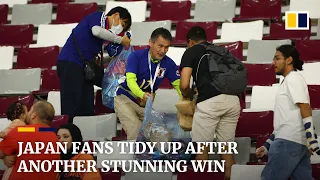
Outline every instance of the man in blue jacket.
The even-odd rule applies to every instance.
[[[94,115],[94,89],[92,84],[86,82],[84,74],[83,63],[79,55],[71,35],[70,35],[59,55],[57,65],[57,72],[60,79],[61,112],[64,115],[69,115],[69,122],[72,123],[75,116],[87,116]],[[87,16],[77,25],[73,31],[73,33],[81,52],[83,55],[85,60],[89,61],[101,53],[103,45],[105,41],[121,44],[126,46],[130,45],[130,39],[126,36],[119,36],[131,27],[131,16],[127,9],[120,7],[115,7],[107,13],[101,12],[95,12]]]

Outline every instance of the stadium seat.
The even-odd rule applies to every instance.
[[[262,38],[265,40],[280,40],[284,39],[299,40],[306,40],[310,39],[311,33],[311,26],[309,30],[285,30],[285,23],[271,23],[270,26],[270,31],[269,36],[266,36]],[[311,22],[309,23],[311,24]]]
[[[18,69],[31,68],[43,68],[43,69],[47,68],[51,68],[56,65],[59,53],[59,47],[57,46],[48,46],[50,47],[34,48],[20,48],[18,51],[17,62],[16,66]]]
[[[47,101],[52,104],[55,110],[55,116],[57,116],[61,115],[61,108],[60,95],[60,91],[50,91],[48,94],[48,96]]]
[[[36,91],[32,92],[32,94],[37,95],[49,95],[47,94],[51,91],[56,91],[60,90],[60,81],[56,70],[45,70],[43,71],[42,72],[42,83],[39,91]]]
[[[72,1],[70,0],[31,0],[31,3],[37,4],[40,3],[53,3],[53,4],[68,3]]]
[[[74,124],[78,126],[81,131],[83,138],[84,141],[90,140],[97,141],[111,140],[112,138],[116,136],[117,124],[117,118],[115,113],[111,113],[111,114],[100,115],[94,116],[78,116],[74,117],[73,122]]]
[[[271,134],[273,131],[273,111],[263,111],[259,112],[241,112],[238,122],[236,130],[236,137],[249,137],[254,139],[261,135],[266,134]]]
[[[51,23],[53,6],[50,2],[45,4],[15,4],[12,9],[12,17],[11,24],[19,25],[24,24],[32,24],[36,26],[40,25],[41,24],[47,24]]]
[[[251,101],[250,108],[248,109],[242,110],[245,112],[251,112],[268,111],[272,111],[274,110],[275,98],[277,92],[279,88],[279,86],[253,86],[252,91],[251,97]]]
[[[38,32],[37,43],[35,44],[30,45],[30,47],[39,47],[56,46],[63,47],[65,43],[70,35],[72,31],[77,25],[77,23],[72,23],[68,24],[43,24],[39,25]],[[59,34],[59,36],[53,36],[53,34]]]
[[[160,85],[160,88],[163,89],[172,89],[173,87],[167,78],[166,77]]]
[[[312,115],[313,119],[316,119],[316,121],[314,121],[314,125],[316,129],[317,134],[319,135],[320,133],[320,120],[319,122],[320,116],[320,109],[313,109],[312,111]]]
[[[0,4],[0,24],[6,24],[7,22],[9,7],[7,4]]]
[[[33,42],[33,36],[34,26],[30,24],[28,25],[0,25],[0,46],[7,45],[16,47],[27,46]]]
[[[101,172],[101,176],[102,180],[121,180],[121,174],[122,176],[121,172],[112,172],[111,170],[108,172]]]
[[[154,110],[158,111],[159,112],[172,113],[176,113],[177,111],[176,107],[175,106],[176,103],[180,98],[176,90],[174,89],[158,89],[156,93],[156,96],[153,105]]]
[[[276,81],[276,75],[273,68],[271,64],[244,64],[247,70],[248,76],[248,86],[253,86],[257,85],[262,86],[269,86],[275,83]]]
[[[189,166],[186,172],[178,172],[177,176],[177,180],[191,180],[200,179],[207,180],[211,179],[218,180],[224,180],[224,173],[222,172],[214,172],[216,173],[209,172],[203,171],[205,172],[195,172],[191,166]]]
[[[50,125],[50,127],[58,129],[59,127],[68,123],[68,116],[66,115],[63,115],[59,116],[55,116],[53,120]]]
[[[320,54],[319,52],[320,40],[297,40],[295,44],[296,48],[297,48],[300,54],[300,59],[304,61],[305,62],[320,62]]]
[[[119,6],[126,8],[127,8],[130,13],[132,17],[132,22],[142,22],[146,20],[147,4],[147,2],[145,1],[127,2],[121,1],[108,1],[106,4],[106,11],[104,12],[108,12],[113,8]]]
[[[41,69],[37,68],[32,69],[11,70],[0,70],[0,85],[1,83],[0,90],[0,95],[18,95],[29,94],[33,91],[39,90],[40,89],[41,77]]]
[[[231,22],[234,17],[235,17],[236,5],[236,0],[214,0],[216,1],[208,0],[198,0],[200,1],[196,1],[195,6],[194,19],[191,20],[194,21],[205,21],[209,22],[210,21],[223,22],[227,21]]]
[[[230,53],[237,58],[242,61],[243,59],[243,43],[241,41],[237,41],[237,42],[228,43],[224,44],[221,44],[218,46],[222,46],[228,49],[229,49]]]
[[[208,41],[211,41],[217,38],[217,32],[218,26],[217,22],[195,22],[183,21],[179,21],[176,26],[176,33],[174,41],[173,40],[172,44],[179,45],[184,45],[187,43],[186,38],[186,36],[190,28],[191,28],[194,26],[200,26],[205,29]]]
[[[113,0],[95,0],[90,2],[95,2],[96,3],[100,6],[105,6],[107,1],[115,1]],[[75,3],[87,3],[90,1],[86,0],[74,0]]]
[[[11,103],[15,102],[16,101],[20,101],[26,105],[28,109],[30,109],[34,102],[34,96],[30,95],[26,95],[28,96],[18,96],[4,97],[0,97],[0,118],[6,118],[6,113],[7,109]]]
[[[320,174],[320,164],[312,164],[312,176],[316,179],[314,180],[319,180]]]
[[[319,72],[320,66],[320,62],[313,62],[311,63],[304,63],[303,67],[303,71],[300,71],[300,72],[303,76],[305,80],[308,85],[320,85],[320,78],[314,75],[317,74]],[[280,82],[282,82],[284,78],[282,77],[284,76],[280,76]]]
[[[309,12],[309,18],[314,19],[319,19],[320,17],[320,12],[318,8],[319,6],[320,8],[320,1],[316,0],[300,1],[302,0],[290,0],[289,11],[305,11]]]
[[[1,56],[0,65],[0,69],[11,69],[13,66],[14,48],[13,46],[0,46],[0,58]]]
[[[245,165],[233,164],[231,170],[231,180],[256,180],[261,179],[261,173],[265,165]]]
[[[8,8],[12,8],[14,6],[12,5],[19,4],[27,4],[28,2],[28,0],[0,0],[0,4],[6,4],[10,7]]]
[[[132,45],[134,46],[149,45],[149,40],[151,35],[154,30],[155,29],[159,27],[163,27],[171,31],[171,26],[172,22],[170,21],[155,21],[151,22],[133,22],[131,28],[132,36],[136,37],[132,39],[131,44]]]
[[[261,40],[263,36],[263,29],[264,23],[261,19],[256,21],[247,22],[235,23],[223,23],[222,26],[221,31],[221,35],[220,39],[217,39],[213,40],[213,43],[226,43],[233,42],[237,41],[248,42],[253,39],[256,40]]]
[[[97,90],[95,100],[95,113],[96,115],[100,115],[110,113],[114,113],[114,111],[106,107],[102,104],[102,97],[101,90]]]
[[[281,8],[282,0],[262,0],[258,1],[254,0],[241,0],[240,9],[240,15],[237,17],[233,18],[233,21],[245,21],[260,20],[264,20],[281,21]]]
[[[248,50],[246,63],[259,64],[271,64],[273,60],[274,56],[276,52],[276,48],[281,45],[286,44],[291,44],[291,40],[250,40]]]
[[[179,47],[170,47],[166,55],[172,59],[176,64],[177,65],[179,66],[181,62],[182,57],[186,49],[187,48]]]
[[[57,17],[54,23],[56,24],[73,23],[78,23],[84,18],[88,15],[98,10],[98,6],[97,3],[81,3],[79,4],[58,4],[57,9]]]
[[[320,95],[319,97],[320,91],[320,85],[308,85],[308,88],[310,99],[311,108],[314,109],[320,109]]]
[[[185,20],[190,19],[191,3],[191,1],[183,1],[169,2],[157,1],[153,1],[151,5],[150,13],[150,17],[149,21],[155,21],[170,20],[175,22],[177,21],[181,21]]]

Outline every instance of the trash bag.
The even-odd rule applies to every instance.
[[[191,137],[189,132],[185,132],[180,126],[177,118],[177,114],[169,113],[163,113],[157,112],[152,109],[152,102],[153,104],[152,98],[149,98],[146,104],[144,114],[144,118],[136,142],[155,142],[156,144],[155,149],[153,154],[149,154],[150,150],[148,147],[144,154],[135,154],[135,159],[138,160],[189,160],[192,156],[184,153],[187,147],[189,142],[191,142]],[[182,144],[182,148],[180,149],[178,154],[171,154],[172,150],[168,153],[162,153],[161,150],[160,142],[173,142],[178,142]],[[166,146],[163,148],[166,152],[170,147]],[[167,143],[164,145],[168,145]]]
[[[116,91],[119,85],[118,80],[125,77],[126,65],[128,56],[134,51],[132,46],[131,46],[127,49],[123,49],[120,54],[112,59],[105,71],[105,72],[102,83],[102,101],[103,105],[110,109],[114,110],[114,98],[116,94]]]

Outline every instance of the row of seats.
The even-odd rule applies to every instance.
[[[264,36],[264,28],[263,21],[259,20],[260,21],[255,21],[240,23],[223,23],[222,26],[220,39],[216,39],[217,35],[218,27],[216,22],[190,22],[186,21],[178,22],[176,29],[175,38],[173,44],[178,45],[185,45],[186,41],[185,35],[190,27],[198,25],[204,27],[208,35],[208,40],[217,43],[228,43],[237,41],[248,42],[251,40],[263,40],[261,39],[276,40],[288,39],[293,40],[306,40],[310,39],[311,34],[310,30],[285,30],[285,26],[284,23],[272,23],[270,26],[270,31],[268,36]],[[0,45],[7,45],[19,47],[28,45],[40,47],[47,46],[57,46],[62,47],[69,36],[72,30],[78,23],[72,23],[70,24],[40,24],[38,30],[36,40],[36,44],[32,45],[34,40],[33,36],[34,28],[33,24],[19,25],[0,25]],[[163,27],[171,31],[172,29],[172,21],[154,21],[150,22],[137,22],[132,24],[131,29],[131,33],[133,38],[131,44],[134,45],[148,45],[149,38],[153,30],[159,27]]]
[[[221,0],[215,1],[205,0],[195,1],[195,9],[194,18],[195,20],[216,21],[223,22],[227,20],[230,21],[239,21],[258,20],[256,19],[264,20],[281,21],[282,19],[281,12],[282,0],[266,1],[261,1],[258,3],[253,0],[241,0],[240,7],[240,14],[237,18],[235,15],[236,9],[236,0]],[[183,1],[152,1],[150,8],[150,15],[149,20],[153,21],[166,20],[178,21],[190,19],[191,17],[192,2],[185,0]],[[81,14],[90,12],[89,9],[93,10],[97,9],[97,3],[89,4],[95,1],[84,1],[87,3],[80,2],[77,0],[74,2],[78,4],[69,5],[70,0],[32,0],[31,3],[39,5],[35,3],[49,3],[58,4],[57,18],[62,16],[70,17],[69,22],[78,19],[76,16],[80,17]],[[147,6],[147,1],[128,2],[124,1],[120,2],[116,1],[108,1],[106,4],[106,12],[107,11],[116,6],[122,6],[128,8],[132,15],[134,22],[141,22],[146,20]],[[310,11],[310,18],[320,18],[320,14],[316,7],[320,4],[318,0],[311,0],[307,3],[304,3],[298,0],[292,0],[289,9],[291,11]],[[2,0],[1,4],[8,3],[8,7],[13,7],[13,9],[24,10],[29,8],[20,5],[27,5],[27,0],[23,0],[19,2],[15,2],[11,0]],[[42,12],[37,11],[32,13],[38,13],[50,12],[52,8],[42,10],[44,11]],[[17,5],[21,7],[14,7]]]

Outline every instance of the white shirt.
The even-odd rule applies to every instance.
[[[303,77],[300,73],[295,71],[291,71],[284,79],[284,80],[280,86],[275,98],[274,119],[274,130],[275,138],[279,138],[284,139],[305,145],[307,144],[306,134],[300,111],[300,109],[296,103],[306,103],[310,104],[310,101],[307,84]]]

